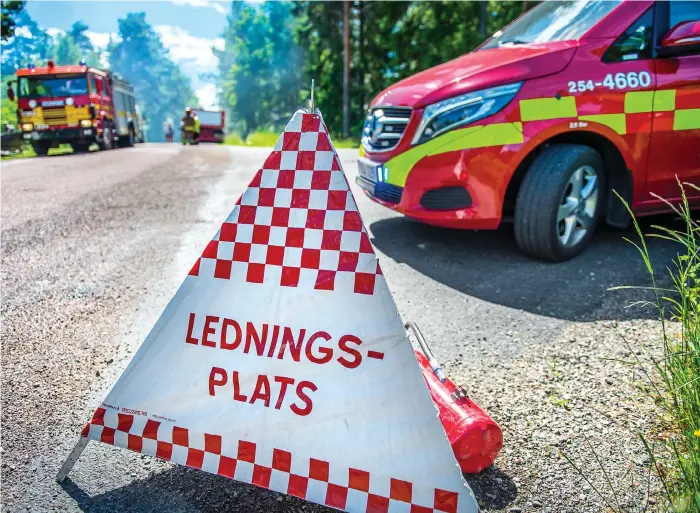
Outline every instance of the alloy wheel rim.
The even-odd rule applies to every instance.
[[[567,248],[576,246],[593,228],[594,218],[597,208],[599,192],[599,178],[594,168],[585,164],[574,171],[568,181],[558,209],[556,223],[557,235],[561,244]]]

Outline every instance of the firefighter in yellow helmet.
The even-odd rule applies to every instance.
[[[182,137],[182,145],[187,144],[188,141],[192,144],[197,144],[200,130],[200,123],[199,119],[189,106],[185,110],[185,114],[180,122]]]

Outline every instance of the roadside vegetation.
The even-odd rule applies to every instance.
[[[682,223],[677,229],[654,225],[652,233],[645,236],[633,216],[633,223],[640,242],[628,241],[637,248],[650,275],[651,285],[643,289],[651,295],[651,300],[639,302],[632,306],[651,307],[657,309],[661,325],[661,333],[657,348],[629,340],[624,340],[634,358],[626,363],[640,371],[646,383],[640,388],[644,399],[657,406],[658,416],[651,431],[638,434],[649,458],[649,479],[658,478],[666,503],[661,506],[661,510],[677,513],[700,513],[700,224],[694,220],[685,194],[688,189],[700,189],[692,184],[680,184],[684,199],[680,206],[670,205]],[[611,511],[618,513],[637,511],[651,511],[654,501],[648,498],[644,504],[624,505],[617,495],[618,483],[614,482],[592,447],[608,488],[595,490]],[[666,270],[668,276],[659,276],[654,270],[646,240],[652,237],[660,238],[678,244],[678,253],[672,264]],[[592,483],[575,461],[564,455],[585,481]],[[618,289],[639,287],[615,287]]]
[[[224,140],[224,144],[232,146],[268,147],[273,147],[280,135],[280,132],[264,131],[257,131],[249,134],[245,139],[238,133],[232,133],[225,136]],[[332,144],[337,148],[357,148],[359,144],[356,139],[350,138],[345,139],[331,136]]]
[[[25,144],[20,152],[4,155],[2,155],[2,160],[9,160],[21,158],[26,158],[37,157],[36,153],[32,149],[31,145]],[[71,146],[67,144],[62,144],[57,148],[53,148],[49,150],[48,155],[51,156],[67,154],[72,153],[73,151]]]

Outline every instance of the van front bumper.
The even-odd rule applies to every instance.
[[[382,163],[366,158],[359,158],[356,182],[372,200],[418,221],[439,226],[464,229],[497,229],[502,219],[503,203],[507,186],[514,170],[503,158],[503,147],[490,147],[449,152],[421,159],[409,172],[403,184],[392,183],[391,169],[386,169]]]

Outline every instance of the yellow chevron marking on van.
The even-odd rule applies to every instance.
[[[387,175],[386,182],[401,187],[405,186],[406,180],[412,168],[423,158],[449,152],[484,147],[523,143],[522,122],[514,123],[501,123],[482,126],[474,126],[448,132],[434,139],[413,148],[391,159],[384,164]]]
[[[545,98],[522,100],[519,102],[521,121],[535,121],[566,118],[574,118],[578,115],[575,96],[566,96],[559,99],[555,98]]]

